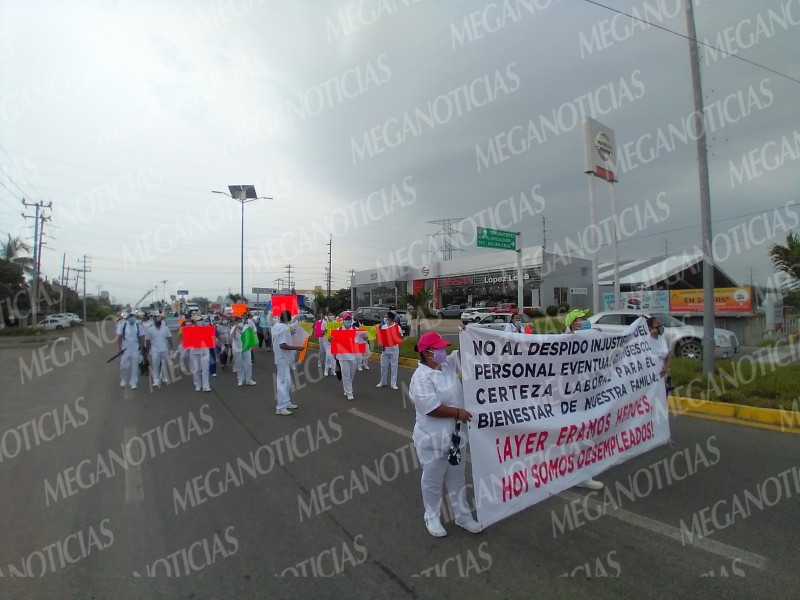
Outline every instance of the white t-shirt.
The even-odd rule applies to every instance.
[[[147,330],[145,334],[151,345],[152,352],[167,352],[169,348],[168,340],[171,340],[172,335],[168,327],[163,323],[159,328],[154,325]]]
[[[281,343],[292,345],[291,333],[288,325],[282,322],[278,322],[271,327],[271,331],[274,359],[276,365],[283,364],[293,364],[296,350],[285,350],[280,347]]]
[[[428,414],[439,406],[446,406],[464,408],[463,389],[461,381],[458,376],[460,362],[458,352],[453,352],[448,357],[447,361],[437,370],[420,363],[413,375],[410,383],[409,394],[414,404],[416,412],[416,421],[412,437],[416,446],[445,453],[450,446],[451,436],[455,429],[455,418],[430,417]],[[463,447],[467,440],[467,428],[463,423],[460,432]]]
[[[651,334],[650,340],[648,340],[652,351],[659,360],[662,367],[669,353],[669,348],[667,343],[663,336],[659,336],[658,338],[653,338]]]
[[[234,326],[231,331],[231,347],[233,352],[242,352],[242,346],[241,335],[245,326],[240,325],[238,326]]]
[[[144,329],[137,323],[131,324],[126,320],[120,324],[117,330],[117,335],[123,337],[122,344],[122,349],[139,350],[139,337],[145,334]]]
[[[504,332],[518,333],[522,333],[523,332],[522,328],[522,324],[520,322],[520,327],[518,328],[512,323],[514,322],[510,322],[505,324]]]

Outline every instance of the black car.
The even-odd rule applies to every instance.
[[[383,323],[383,319],[391,309],[386,307],[359,307],[353,314],[354,318],[362,325],[379,325]],[[405,337],[410,334],[410,324],[404,319],[402,315],[397,315],[396,321]]]

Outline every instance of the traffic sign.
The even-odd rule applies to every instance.
[[[277,291],[273,288],[261,288],[253,287],[252,289],[252,293],[259,294],[273,294]]]
[[[176,293],[181,296],[189,295],[189,291],[187,290],[177,290]]]
[[[516,232],[477,227],[477,246],[482,247],[509,250],[516,250]]]

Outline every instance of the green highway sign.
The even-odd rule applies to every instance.
[[[516,250],[516,232],[477,227],[477,246],[482,247],[509,250]]]

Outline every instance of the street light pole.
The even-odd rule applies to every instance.
[[[212,190],[212,193],[225,195],[235,200],[241,204],[241,243],[240,266],[240,295],[244,297],[244,204],[259,199],[263,199],[272,200],[272,197],[257,197],[254,185],[229,185],[230,194],[220,191]]]

